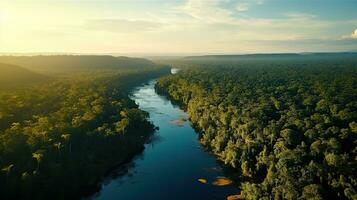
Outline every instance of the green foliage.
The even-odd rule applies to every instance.
[[[0,91],[0,170],[0,191],[2,199],[79,199],[82,195],[95,190],[101,177],[114,167],[125,162],[144,148],[144,144],[154,131],[154,127],[147,119],[149,113],[139,110],[137,105],[128,97],[128,93],[133,87],[159,75],[167,73],[169,69],[152,67],[147,69],[135,70],[117,70],[102,72],[84,72],[58,77],[46,84],[42,84],[22,89]]]
[[[303,199],[312,200],[322,200],[323,198],[321,194],[322,188],[320,185],[315,184],[312,184],[308,185],[303,188],[302,197]]]
[[[246,199],[356,199],[357,180],[356,176],[357,166],[356,160],[357,156],[357,71],[355,58],[318,60],[312,57],[306,60],[291,61],[283,58],[279,61],[268,61],[264,59],[260,62],[248,61],[248,57],[239,62],[226,62],[228,57],[222,60],[218,60],[207,58],[192,58],[191,62],[199,66],[186,68],[177,74],[164,77],[159,80],[156,85],[156,90],[172,99],[186,108],[191,121],[201,133],[201,143],[216,154],[228,165],[236,169],[242,176],[242,192]],[[212,63],[208,64],[203,59],[208,59]]]

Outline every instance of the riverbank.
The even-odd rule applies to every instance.
[[[224,199],[239,192],[237,185],[229,180],[227,176],[229,174],[215,158],[201,146],[198,140],[198,136],[188,121],[182,120],[187,118],[187,114],[168,100],[156,93],[154,88],[155,82],[151,81],[149,84],[145,84],[135,89],[131,97],[139,106],[140,109],[149,112],[150,116],[150,120],[159,130],[155,133],[153,142],[146,144],[143,152],[136,157],[128,164],[128,168],[126,172],[109,180],[105,180],[102,184],[102,190],[90,198],[98,200],[117,199],[148,199],[146,200],[167,199],[179,200],[184,199]],[[176,120],[180,120],[179,124],[172,122]],[[205,180],[205,183],[200,182],[199,180]]]

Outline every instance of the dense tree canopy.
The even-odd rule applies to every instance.
[[[179,73],[162,78],[158,81],[156,87],[157,91],[168,96],[173,100],[186,107],[191,121],[201,132],[201,142],[209,149],[219,156],[224,163],[234,168],[240,173],[242,193],[246,199],[357,199],[357,144],[357,74],[356,61],[323,62],[318,60],[311,61],[289,62],[248,62],[244,65],[192,64],[198,66],[183,70]]]
[[[147,119],[149,114],[139,109],[137,105],[128,98],[128,91],[134,86],[154,77],[167,73],[168,68],[151,68],[136,70],[128,70],[96,71],[67,75],[48,82],[44,84],[9,90],[0,90],[0,199],[73,199],[97,188],[98,182],[104,174],[117,165],[122,163],[144,148],[144,144],[154,131],[154,127]]]

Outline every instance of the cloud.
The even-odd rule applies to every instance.
[[[357,39],[357,30],[356,28],[352,34],[351,33],[351,38],[353,38]]]
[[[220,7],[221,0],[188,0],[185,4],[176,8],[177,11],[182,13],[188,15],[197,20],[208,22],[216,22],[227,21],[231,21],[232,19],[231,14],[233,13],[229,10]]]
[[[357,45],[357,41],[355,40],[350,39],[346,38],[347,39],[322,39],[317,38],[313,39],[305,39],[287,40],[283,40],[267,41],[265,42],[269,42],[273,44],[284,44],[289,45],[287,44],[294,45],[321,45],[340,46],[353,46]]]
[[[240,12],[244,12],[249,10],[252,6],[261,5],[264,3],[264,0],[253,0],[245,1],[243,0],[243,2],[238,3],[235,8],[236,8],[236,11]]]
[[[38,11],[43,11],[41,6],[37,9],[29,9],[25,12],[15,6],[13,11],[9,11],[11,23],[7,23],[0,32],[0,49],[10,50],[23,49],[25,42],[28,49],[45,50],[57,49],[63,51],[84,51],[88,52],[123,51],[171,52],[180,51],[200,52],[207,51],[215,52],[219,51],[236,52],[248,50],[254,52],[273,50],[279,51],[292,50],[330,50],[348,48],[357,49],[357,34],[355,30],[356,19],[340,18],[328,18],[310,13],[298,12],[299,7],[288,7],[282,3],[281,7],[271,10],[269,1],[255,0],[183,0],[181,1],[168,1],[164,3],[147,3],[143,5],[135,1],[127,1],[131,5],[102,3],[94,4],[81,4],[84,10],[73,7],[71,11],[79,11],[69,13],[66,6],[53,6],[45,13]],[[61,12],[64,15],[56,15]]]
[[[238,12],[243,12],[248,10],[249,8],[247,4],[237,4],[236,9]]]
[[[186,15],[191,17],[191,24],[197,22],[201,24],[212,24],[216,23],[229,24],[233,25],[237,23],[237,18],[234,16],[235,12],[244,12],[249,10],[252,6],[259,5],[263,4],[264,0],[242,0],[234,6],[227,7],[227,3],[234,3],[237,1],[221,0],[187,0],[184,4],[174,8],[177,13]]]
[[[142,20],[138,20],[118,19],[91,19],[85,21],[84,26],[87,29],[99,31],[104,31],[118,33],[126,33],[154,31],[160,28],[164,24],[155,22]]]
[[[357,42],[356,38],[357,40],[357,29],[355,29],[351,34],[347,35],[343,35],[341,38],[345,40],[349,40],[348,39],[352,40],[356,40]]]
[[[316,15],[309,14],[309,13],[294,12],[291,12],[287,13],[284,15],[292,19],[296,19],[303,20],[316,18]]]
[[[280,13],[286,17],[276,18],[263,18],[250,16],[248,11],[254,10],[254,7],[259,6],[265,2],[258,0],[242,0],[238,1],[218,0],[188,0],[175,9],[176,17],[174,21],[167,18],[167,23],[162,30],[170,31],[170,35],[183,32],[177,36],[186,35],[185,37],[198,36],[202,40],[206,37],[211,37],[211,41],[224,37],[242,40],[248,40],[254,38],[257,40],[279,40],[302,39],[316,38],[325,39],[340,39],[337,34],[328,34],[338,26],[346,26],[352,22],[324,20],[313,14],[293,11],[284,13]],[[167,28],[167,24],[172,27],[171,29]],[[183,16],[188,17],[183,19]]]

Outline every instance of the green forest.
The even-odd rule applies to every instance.
[[[0,77],[1,81],[0,102],[0,187],[1,199],[77,199],[98,189],[98,183],[104,175],[114,168],[126,162],[143,149],[145,144],[156,129],[152,123],[148,121],[148,113],[139,109],[137,105],[127,96],[132,88],[153,78],[169,73],[169,67],[155,65],[149,61],[144,61],[151,65],[141,67],[143,60],[126,58],[123,64],[121,58],[110,57],[103,64],[103,57],[91,57],[81,56],[71,57],[61,56],[62,62],[75,58],[78,62],[68,61],[72,63],[69,73],[68,65],[64,68],[49,64],[57,62],[58,56],[41,56],[36,58],[26,57],[10,57],[15,61],[28,60],[29,66],[24,63],[21,67],[14,65],[19,63],[0,64]],[[42,66],[41,63],[46,63],[47,75],[36,72],[36,66]],[[92,63],[90,71],[83,69],[83,63]],[[9,57],[0,57],[1,62],[9,61]],[[111,64],[113,60],[122,65]]]
[[[357,200],[357,0],[0,0],[0,200]]]
[[[0,56],[0,189],[1,199],[80,199],[88,197],[101,190],[102,183],[111,172],[131,161],[134,156],[141,154],[158,129],[149,118],[149,111],[144,111],[129,97],[134,88],[158,77],[155,87],[157,93],[166,97],[186,111],[192,126],[198,131],[200,143],[210,152],[230,171],[229,176],[239,187],[240,194],[229,194],[246,199],[357,199],[357,67],[357,59],[351,54],[316,54],[304,56],[294,54],[273,55],[220,56],[201,56],[155,62],[139,58],[104,56]],[[177,74],[171,74],[168,65],[156,63],[166,63],[179,68]],[[205,180],[202,186],[209,184],[207,179],[189,180],[193,175],[182,174],[189,181]],[[191,164],[185,162],[176,167],[187,167]],[[186,151],[173,147],[167,151]],[[151,173],[159,174],[154,168]],[[174,158],[166,158],[165,163]],[[160,157],[153,157],[161,162]]]
[[[285,57],[277,55],[278,60],[264,58],[251,61],[250,56],[240,56],[238,62],[231,62],[231,56],[188,57],[173,64],[177,66],[184,66],[179,73],[160,78],[156,85],[157,92],[166,96],[187,110],[191,123],[200,131],[200,142],[236,173],[237,181],[241,189],[241,195],[246,199],[357,199],[357,61],[353,55],[331,57],[327,54],[323,58],[314,55],[298,58],[294,55]]]

